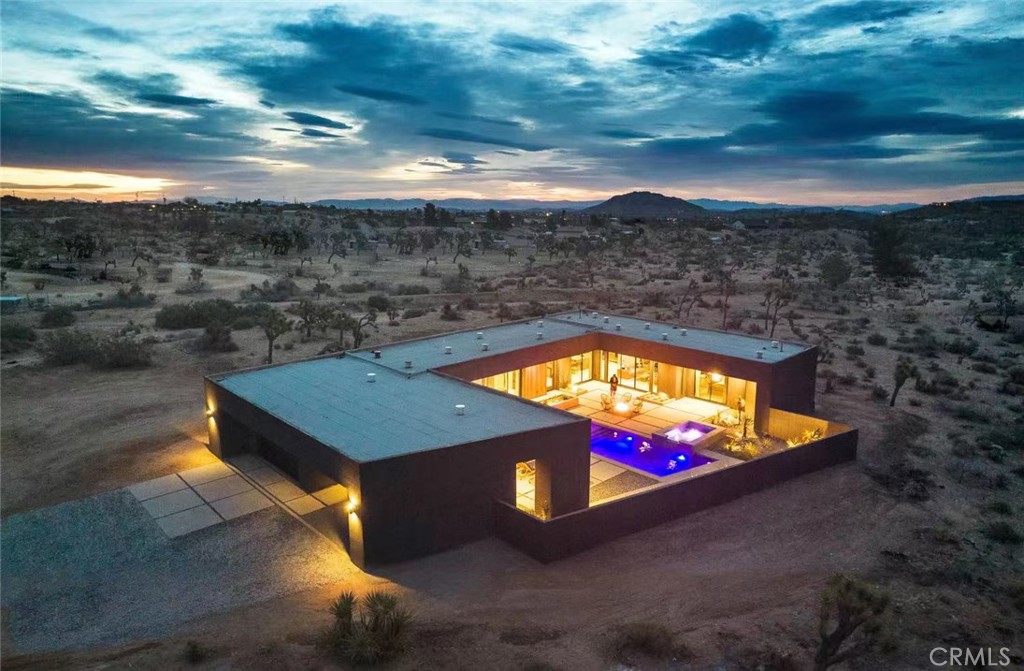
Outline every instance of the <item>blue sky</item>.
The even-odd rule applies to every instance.
[[[129,193],[301,199],[388,196],[596,199],[639,187],[679,195],[811,203],[863,203],[937,199],[1024,190],[1024,4],[1015,0],[699,2],[465,2],[104,2],[2,2],[2,106],[3,188],[23,195],[113,198]]]

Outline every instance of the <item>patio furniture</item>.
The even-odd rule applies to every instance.
[[[643,409],[643,404],[644,402],[642,398],[636,398],[632,403],[632,410],[633,414],[640,414]]]
[[[607,394],[602,393],[600,398],[601,398],[602,409],[607,411],[612,409],[613,405],[612,398]]]
[[[627,392],[623,394],[621,398],[622,402],[627,403],[627,404],[631,402],[632,398],[632,394],[629,392]]]

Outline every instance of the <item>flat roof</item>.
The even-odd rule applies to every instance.
[[[688,327],[612,314],[603,315],[599,313],[573,311],[550,316],[548,320],[564,321],[573,325],[599,329],[613,334],[645,340],[661,342],[687,348],[731,357],[775,363],[807,350],[809,345],[780,341],[780,349],[774,349],[772,345],[773,339],[751,335]],[[662,339],[663,332],[668,334],[667,341]],[[757,352],[761,352],[762,359],[757,359]],[[616,328],[621,324],[621,330]]]
[[[453,332],[350,352],[349,356],[370,360],[396,370],[417,372],[438,368],[471,360],[510,352],[549,342],[562,340],[587,334],[594,329],[590,326],[550,318],[544,320],[544,327],[537,326],[539,320],[501,324],[473,331]],[[381,359],[374,359],[373,350],[380,350]],[[413,363],[410,369],[404,369],[406,360]],[[543,332],[543,340],[537,340],[537,332]],[[481,348],[485,344],[489,347],[486,351]],[[446,353],[446,346],[451,348],[450,353]]]
[[[401,372],[347,354],[340,357],[322,358],[210,377],[216,384],[324,444],[357,461],[367,462],[581,421],[579,417],[432,372],[411,373]],[[465,414],[460,416],[455,413],[455,404],[465,404]],[[375,383],[367,382],[367,373],[376,373]]]

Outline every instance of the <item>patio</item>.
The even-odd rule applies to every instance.
[[[575,414],[588,417],[598,423],[610,426],[617,426],[640,434],[649,435],[654,431],[688,421],[699,421],[729,409],[723,405],[693,398],[672,399],[662,404],[644,400],[639,414],[635,414],[630,410],[623,412],[605,411],[602,406],[601,394],[609,394],[609,386],[606,382],[590,381],[578,386],[584,392],[578,397],[579,405],[568,410]],[[618,397],[628,392],[634,400],[643,393],[619,386]]]

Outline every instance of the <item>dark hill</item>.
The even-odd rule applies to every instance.
[[[703,208],[682,199],[651,192],[642,191],[615,196],[600,204],[584,209],[585,213],[601,214],[618,217],[683,218],[692,217],[707,211]]]

